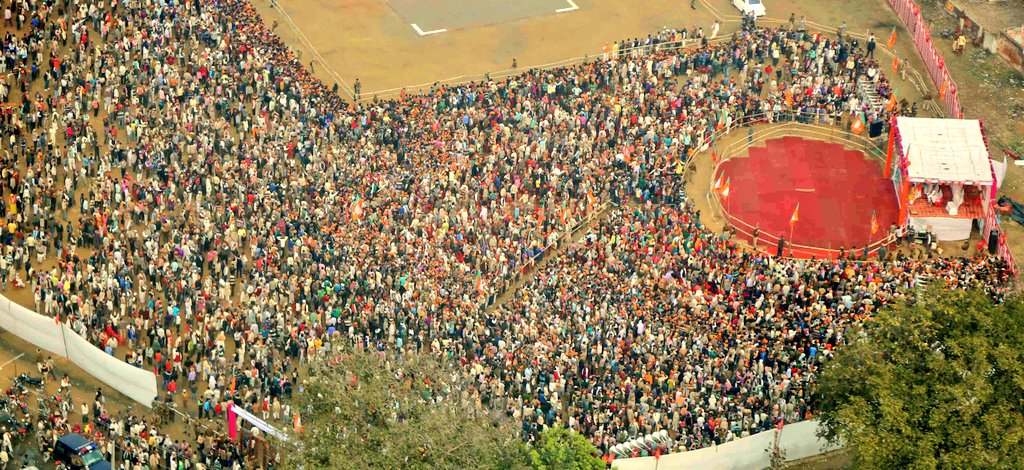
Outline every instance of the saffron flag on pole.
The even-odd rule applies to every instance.
[[[893,70],[893,72],[897,72],[899,68],[900,61],[899,61],[898,57],[894,57],[892,66]]]
[[[357,195],[351,209],[351,216],[353,220],[358,219],[362,216],[363,212],[363,202],[361,196]]]
[[[720,193],[723,198],[728,198],[729,194],[729,189],[731,178],[728,178],[722,187]]]
[[[944,83],[943,84],[939,90],[939,96],[941,100],[945,100],[947,90],[949,85],[949,81],[944,81]]]
[[[888,40],[888,45],[891,50],[895,45],[896,41],[897,28],[894,26],[891,34]]]
[[[480,295],[484,295],[487,293],[486,284],[482,277],[482,275],[478,270],[476,283],[475,288],[479,293]]]
[[[799,217],[798,213],[799,209],[799,203],[798,203],[792,215],[790,222],[791,228],[799,221]]]
[[[877,233],[878,232],[880,228],[877,220],[877,216],[876,211],[873,211],[871,221],[871,233],[872,235]]]
[[[712,189],[714,191],[719,191],[724,183],[723,177],[721,175],[715,182]]]

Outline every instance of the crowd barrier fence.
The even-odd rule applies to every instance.
[[[657,52],[667,52],[695,47],[699,44],[699,39],[689,38],[679,42],[671,41],[652,46],[643,45],[619,50],[607,53],[600,51],[585,55],[547,63],[476,74],[461,75],[435,81],[361,93],[358,101],[370,101],[374,99],[384,99],[399,96],[402,92],[415,93],[433,89],[440,85],[455,86],[481,81],[502,79],[518,75],[530,70],[545,70],[561,67],[571,66],[606,57],[641,56]],[[907,80],[919,93],[928,94],[930,87],[920,72],[906,63]],[[823,33],[833,35],[838,34],[838,28],[809,21],[808,25]],[[876,50],[891,59],[897,58],[897,54],[881,42]],[[772,18],[759,18],[757,23],[784,26],[788,21]],[[867,34],[847,31],[843,35],[863,41],[867,40]],[[713,43],[723,43],[731,41],[731,35],[722,35],[708,40]],[[725,16],[724,22],[737,23],[741,21],[741,16]],[[354,94],[343,84],[340,89],[350,98],[355,98]],[[337,73],[328,68],[331,74],[337,77]],[[325,67],[327,62],[319,61]]]
[[[939,100],[943,103],[946,116],[957,119],[963,119],[963,111],[958,93],[958,89],[949,72],[942,56],[937,50],[932,40],[930,29],[921,14],[920,6],[912,0],[887,0],[890,6],[898,16],[909,33],[935,87],[939,92]]]
[[[39,314],[12,301],[4,296],[0,295],[0,327],[43,350],[65,358],[106,385],[147,407],[152,407],[152,402],[158,395],[156,376],[153,371],[138,368],[107,354],[83,338],[67,324]]]

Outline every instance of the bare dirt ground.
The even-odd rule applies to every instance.
[[[430,83],[458,76],[482,77],[484,73],[510,69],[514,57],[522,68],[600,53],[605,42],[647,35],[667,26],[700,25],[709,28],[715,19],[705,7],[693,11],[683,0],[652,0],[636,3],[607,0],[578,0],[579,9],[564,13],[549,13],[512,21],[421,36],[383,0],[282,0],[273,8],[267,0],[255,0],[254,4],[269,24],[279,22],[276,31],[296,50],[302,51],[304,64],[317,59],[313,70],[327,83],[351,84],[360,79],[364,96],[372,97],[376,91]],[[460,2],[438,2],[447,8]]]
[[[969,46],[963,55],[952,54],[952,40],[943,38],[940,33],[953,30],[956,26],[956,20],[944,12],[939,0],[926,0],[922,5],[922,14],[932,23],[933,41],[942,53],[953,77],[959,88],[966,118],[982,119],[987,132],[991,158],[1001,161],[1004,157],[1003,148],[1011,147],[1024,152],[1024,76],[1009,67],[1002,59],[983,50]],[[988,29],[1002,30],[1006,27],[1024,24],[1024,3],[1019,0],[1010,0],[996,3],[960,2],[973,16],[977,10],[979,24]],[[1009,164],[1007,175],[999,194],[1008,196],[1017,201],[1024,201],[1024,167],[1013,165],[1013,158],[1008,158]],[[1011,250],[1019,263],[1024,261],[1024,227],[1006,217],[1002,217],[1002,226],[1006,232]],[[992,26],[981,21],[992,21]]]

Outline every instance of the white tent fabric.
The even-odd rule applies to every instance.
[[[993,160],[991,161],[996,178],[996,185],[997,189],[1001,188],[1003,182],[1005,178],[1007,170],[1007,160],[1004,155],[1002,162]]]
[[[965,184],[988,186],[993,183],[992,168],[980,121],[976,120],[968,120],[898,117],[897,122],[903,154],[908,162],[908,179],[912,182],[923,182],[946,183],[961,182]]]
[[[933,217],[910,217],[909,222],[916,230],[923,231],[931,231],[935,236],[938,241],[957,241],[969,239],[971,235],[973,219],[965,218]]]

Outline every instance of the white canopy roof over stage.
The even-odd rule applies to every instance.
[[[909,181],[916,183],[957,183],[986,186],[993,184],[992,170],[980,120],[968,120],[898,117],[897,124],[903,154],[908,163],[907,172]]]

